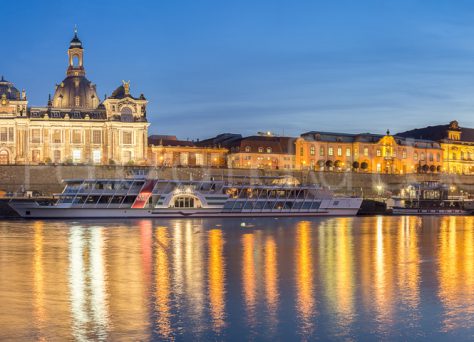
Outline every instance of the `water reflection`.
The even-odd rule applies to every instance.
[[[213,331],[217,333],[221,332],[225,325],[225,284],[225,264],[223,256],[223,251],[224,241],[222,231],[217,229],[213,229],[208,232],[209,257],[208,266],[209,270],[208,287],[210,307]]]
[[[472,217],[462,219],[454,217],[445,217],[441,222],[439,233],[438,273],[439,281],[439,297],[443,306],[444,310],[442,317],[442,331],[446,332],[461,328],[466,328],[472,326],[472,321],[474,318],[474,267],[473,232],[474,222]],[[460,226],[465,229],[459,229]]]
[[[474,336],[474,217],[364,217],[356,218],[255,220],[255,229],[240,228],[240,220],[192,220],[105,222],[83,222],[76,224],[61,222],[0,222],[0,340],[183,340],[259,339],[283,340],[306,339],[352,340],[407,339],[413,338],[467,340]]]
[[[313,260],[311,234],[312,233],[310,221],[303,221],[298,224],[296,232],[296,244],[295,248],[296,254],[295,258],[296,262],[295,268],[296,272],[296,308],[299,318],[299,329],[302,336],[309,336],[313,333],[314,325],[313,316],[315,312],[314,279],[313,278]]]

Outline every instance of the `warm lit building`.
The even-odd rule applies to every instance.
[[[442,168],[442,151],[439,143],[425,140],[405,138],[391,135],[387,131],[387,135],[366,134],[352,134],[321,132],[314,131],[303,134],[296,141],[296,168],[305,170],[332,171],[356,171],[374,173],[396,173],[401,174],[419,172],[440,172]]]
[[[260,134],[262,135],[252,136],[233,140],[225,145],[230,151],[227,160],[228,167],[235,168],[264,169],[279,170],[290,170],[295,168],[295,138],[274,136],[270,134]]]
[[[149,142],[148,159],[151,165],[166,167],[226,167],[226,157],[228,150],[225,148],[210,146],[203,146],[196,142],[179,140],[174,136],[151,135],[148,140]]]
[[[469,174],[474,174],[474,129],[470,128],[461,128],[457,121],[453,121],[448,125],[429,126],[424,128],[407,131],[399,134],[401,136],[416,138],[421,137],[439,142],[443,151],[443,170],[448,173]]]
[[[1,79],[0,88],[0,164],[30,164],[53,163],[96,164],[141,164],[146,163],[147,153],[147,130],[149,125],[146,118],[146,109],[147,101],[143,95],[134,98],[130,92],[129,82],[125,82],[114,91],[112,95],[101,102],[96,91],[96,86],[87,79],[84,64],[84,49],[76,31],[68,50],[68,66],[65,79],[56,86],[54,97],[49,99],[47,106],[29,108],[25,91],[19,92],[12,83]]]

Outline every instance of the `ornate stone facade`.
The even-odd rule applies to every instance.
[[[111,96],[100,102],[96,92],[96,86],[87,79],[83,61],[84,50],[76,31],[68,50],[68,67],[65,79],[56,86],[54,96],[48,100],[47,106],[39,107],[29,107],[25,91],[19,92],[12,83],[2,79],[0,83],[0,164],[39,164],[43,163],[106,164],[145,164],[147,160],[147,133],[149,125],[146,118],[146,109],[147,101],[143,95],[136,97],[131,96],[129,82],[125,82],[115,90]]]

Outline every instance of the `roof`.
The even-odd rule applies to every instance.
[[[113,91],[111,96],[107,98],[114,99],[118,99],[131,98],[137,100],[145,100],[145,98],[143,94],[141,94],[139,98],[137,98],[133,97],[130,93],[126,91],[124,85],[121,85],[118,87]]]
[[[271,148],[271,153],[276,154],[295,154],[295,144],[296,138],[290,137],[264,136],[251,136],[243,138],[234,141],[227,146],[230,147],[231,151],[235,153],[239,152],[256,153],[261,153],[258,148],[263,148],[266,153],[266,148]]]
[[[179,147],[177,146],[186,147],[193,147],[196,145],[191,141],[178,140],[175,136],[156,135],[152,135],[148,137],[148,144],[158,146],[168,146]]]
[[[403,137],[419,139],[428,139],[437,141],[446,140],[448,139],[448,134],[447,132],[450,127],[449,123],[448,125],[444,125],[428,126],[423,128],[419,128],[396,134]],[[470,142],[474,142],[474,129],[470,128],[460,128],[461,134],[461,141]]]
[[[75,33],[73,38],[70,43],[70,49],[75,48],[83,49],[81,40],[78,38],[77,34],[77,30],[75,30]]]
[[[224,134],[220,134],[215,137],[195,142],[197,146],[206,147],[225,147],[229,146],[236,141],[242,139],[242,135],[240,134],[228,133],[222,133]]]
[[[316,131],[311,131],[301,135],[301,137],[307,141],[337,142],[350,143],[357,142],[376,143],[385,135],[366,133],[355,134],[345,133],[322,132]],[[440,148],[439,143],[433,140],[420,139],[402,136],[399,134],[393,136],[399,146],[412,146],[422,148],[433,148],[437,149]]]
[[[0,97],[4,95],[5,93],[5,95],[8,100],[21,100],[20,93],[17,88],[14,87],[13,83],[9,82],[10,81],[5,80],[3,76],[1,76],[0,83]]]

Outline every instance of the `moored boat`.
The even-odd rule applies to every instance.
[[[395,196],[390,199],[387,206],[392,213],[398,215],[471,215],[474,211],[474,201],[464,196],[449,196],[450,189],[448,185],[435,181],[426,181],[428,182],[415,183],[402,190],[399,196]]]
[[[349,216],[356,215],[362,203],[361,198],[335,196],[330,190],[314,185],[301,185],[290,182],[278,180],[271,184],[233,184],[217,180],[196,181],[144,179],[74,179],[64,181],[66,185],[62,193],[58,195],[58,200],[50,206],[35,202],[11,202],[10,206],[22,217],[27,218],[135,218],[224,217],[257,216],[277,217],[282,216]]]

